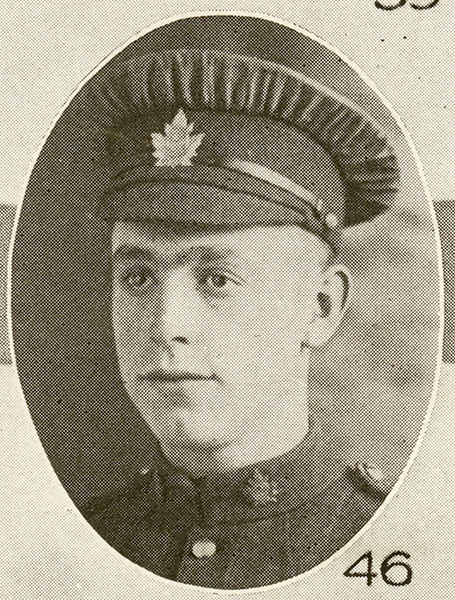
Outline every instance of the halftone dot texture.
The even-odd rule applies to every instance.
[[[403,469],[416,442],[430,398],[437,356],[438,310],[438,276],[436,244],[427,202],[410,149],[387,109],[357,74],[334,54],[294,30],[256,18],[217,16],[173,22],[140,38],[112,60],[95,76],[100,82],[113,71],[124,77],[124,61],[140,62],[142,56],[182,49],[182,38],[187,52],[198,48],[254,57],[292,69],[347,98],[375,119],[400,165],[401,186],[388,213],[345,229],[339,257],[353,272],[355,283],[352,304],[339,332],[326,347],[314,353],[310,377],[311,412],[320,424],[317,458],[290,457],[287,465],[293,474],[300,464],[313,465],[311,473],[322,477],[315,483],[308,479],[291,489],[311,488],[315,494],[280,510],[280,500],[253,507],[240,497],[231,503],[186,481],[177,484],[177,498],[162,503],[171,486],[158,466],[156,443],[124,392],[117,367],[110,314],[110,225],[95,217],[95,209],[107,188],[112,188],[113,154],[106,151],[106,135],[112,135],[112,122],[91,123],[83,109],[84,89],[77,95],[53,129],[33,170],[20,216],[13,257],[12,307],[15,350],[20,379],[36,428],[56,472],[78,507],[106,493],[110,502],[95,509],[93,515],[106,515],[109,526],[97,525],[116,548],[130,557],[153,571],[207,587],[248,587],[276,582],[309,569],[343,545],[367,522]],[[342,473],[342,466],[359,462],[375,463],[384,473],[383,484],[373,485]],[[110,140],[112,149],[145,137],[138,121],[125,123],[134,137]],[[198,557],[191,553],[191,543],[205,540],[217,545],[213,556]],[[205,529],[200,504],[210,497],[213,529]],[[151,467],[149,478],[134,485],[134,475],[144,467]],[[119,109],[129,102],[127,97],[105,97],[107,108],[118,102]],[[153,115],[153,133],[158,131],[175,116],[175,111],[165,115],[158,127]],[[199,118],[195,107],[186,105],[190,122]],[[264,475],[282,481],[269,465],[264,465]],[[273,165],[286,176],[286,162],[280,154],[281,165]],[[132,488],[134,492],[116,497],[117,490]],[[321,181],[315,181],[314,193],[321,193]],[[136,111],[145,96],[140,96],[131,110]],[[184,488],[189,490],[180,503],[178,497]],[[191,508],[196,492],[198,510]],[[279,143],[279,136],[273,136],[273,148]],[[237,132],[237,147],[241,149],[241,138]]]

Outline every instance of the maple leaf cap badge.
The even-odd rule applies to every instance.
[[[192,166],[192,159],[197,153],[197,149],[201,144],[204,134],[192,134],[194,123],[189,123],[185,114],[181,108],[179,110],[170,124],[165,124],[164,135],[160,133],[150,133],[154,147],[153,155],[157,160],[155,166],[168,166],[172,167],[183,166]]]

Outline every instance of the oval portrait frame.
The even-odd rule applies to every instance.
[[[147,34],[167,25],[191,18],[220,16],[245,17],[262,20],[291,29],[326,49],[351,69],[368,87],[391,115],[410,151],[418,173],[419,183],[423,190],[432,222],[435,247],[437,251],[439,300],[439,324],[437,356],[431,394],[423,419],[419,420],[420,430],[404,468],[400,469],[400,474],[387,493],[384,501],[363,527],[338,550],[317,565],[294,577],[269,585],[258,587],[235,589],[213,588],[183,583],[162,577],[123,556],[98,534],[88,520],[79,512],[80,519],[109,551],[121,556],[125,563],[146,574],[153,581],[180,589],[191,589],[203,592],[230,595],[268,591],[299,582],[320,570],[346,552],[371,526],[381,515],[402,484],[420,449],[435,404],[442,361],[442,351],[444,316],[444,305],[441,245],[436,215],[422,164],[410,135],[406,129],[403,122],[391,104],[378,89],[373,80],[337,48],[301,26],[265,13],[225,10],[182,13],[159,21],[143,29],[114,50],[89,73],[79,84],[66,101],[52,122],[33,159],[27,174],[21,201],[18,207],[14,223],[8,262],[8,316],[9,338],[14,372],[22,398],[31,412],[19,375],[13,329],[13,256],[25,192],[33,171],[45,144],[66,109],[84,86],[105,66],[127,48]],[[77,506],[57,473],[61,485],[76,508]],[[53,462],[48,455],[49,464],[54,468]],[[44,445],[39,434],[41,444]]]

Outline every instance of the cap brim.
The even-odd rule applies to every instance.
[[[298,212],[287,206],[242,192],[189,182],[180,181],[171,183],[146,182],[117,191],[109,197],[109,201],[102,207],[102,216],[108,220],[151,220],[191,222],[209,225],[241,225],[287,223],[309,223],[315,219],[310,208]]]

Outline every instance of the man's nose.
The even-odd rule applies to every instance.
[[[161,286],[159,297],[157,301],[154,323],[154,334],[165,343],[170,346],[177,344],[193,344],[200,340],[203,331],[204,317],[203,303],[190,277],[180,273],[177,273],[167,277]]]

